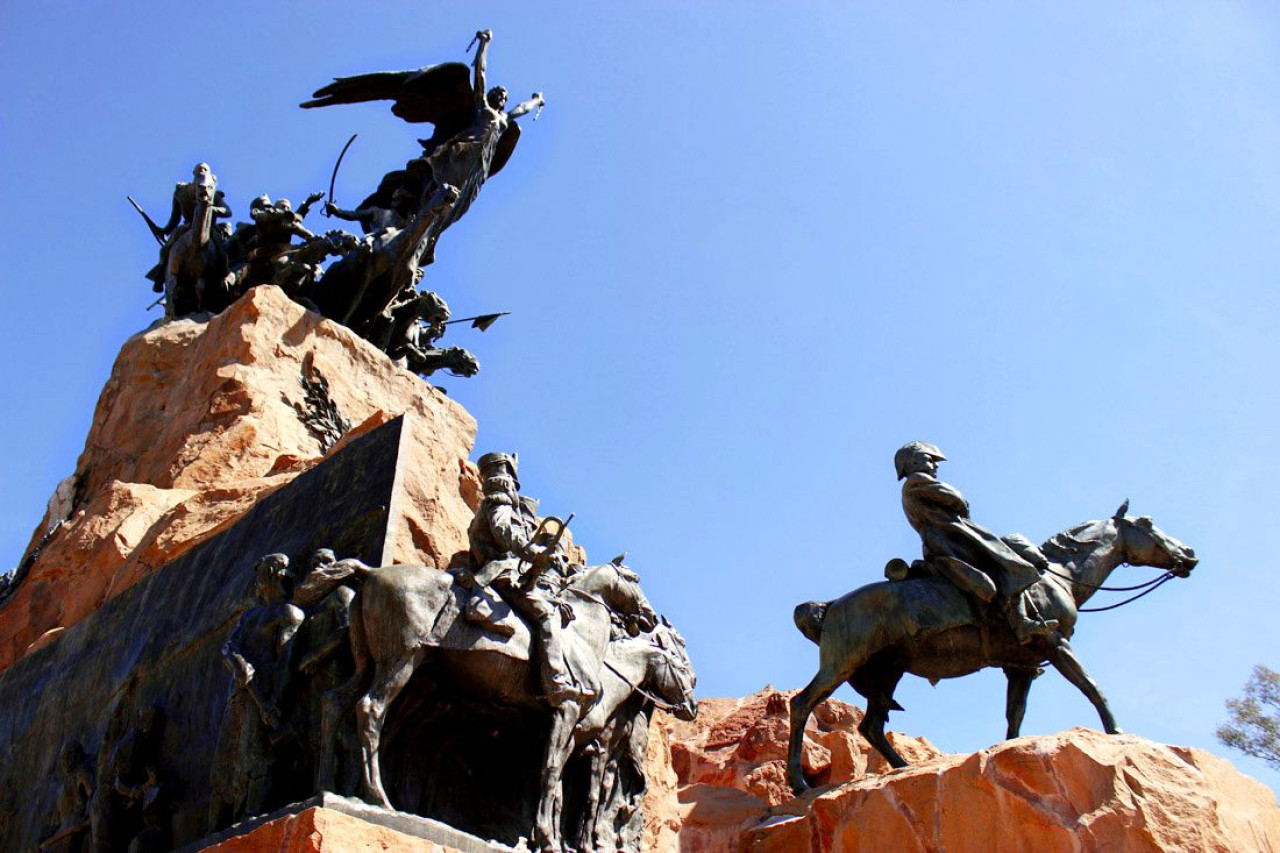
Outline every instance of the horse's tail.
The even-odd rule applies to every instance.
[[[829,602],[806,602],[796,607],[794,613],[794,622],[801,633],[807,638],[816,644],[820,643],[822,628]]]

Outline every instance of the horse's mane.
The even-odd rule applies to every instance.
[[[1086,552],[1091,551],[1102,540],[1106,522],[1094,520],[1084,522],[1052,536],[1041,545],[1041,550],[1050,561],[1057,563],[1070,563]]]

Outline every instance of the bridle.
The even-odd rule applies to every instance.
[[[1088,583],[1056,570],[1050,562],[1045,567],[1047,573],[1073,584],[1077,584],[1094,591],[1117,592],[1130,592],[1142,590],[1135,595],[1115,604],[1101,607],[1079,607],[1077,612],[1103,612],[1116,609],[1133,602],[1153,592],[1166,582],[1179,575],[1172,569],[1167,570],[1161,575],[1140,584],[1129,586],[1110,586]],[[1124,519],[1117,519],[1117,530],[1123,538],[1123,531],[1119,531],[1119,523]],[[1131,565],[1127,560],[1119,564],[1125,566]]]
[[[668,712],[678,711],[682,706],[666,702],[630,679],[609,661],[605,659],[602,663],[627,685],[653,703],[658,709]],[[661,655],[661,664],[668,669],[674,671],[676,667],[669,652],[664,648],[655,644]]]

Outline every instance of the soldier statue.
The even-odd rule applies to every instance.
[[[310,194],[295,212],[288,198],[282,198],[274,202],[265,194],[259,196],[250,203],[250,217],[252,222],[239,225],[228,248],[231,270],[227,279],[227,288],[231,293],[238,294],[256,285],[274,283],[287,264],[289,255],[296,247],[292,242],[293,236],[309,242],[317,236],[303,225],[303,221],[313,205],[323,197],[323,193],[318,192]]]
[[[584,689],[574,684],[565,661],[561,634],[569,612],[560,595],[572,570],[559,547],[559,539],[545,542],[537,513],[537,502],[520,495],[516,456],[496,452],[483,455],[478,463],[483,483],[483,498],[468,531],[475,572],[473,578],[476,587],[489,586],[529,622],[539,651],[542,693],[553,706],[570,699],[582,698]],[[474,621],[482,621],[484,614],[470,607],[463,614]]]
[[[153,282],[153,290],[157,293],[164,292],[169,253],[174,243],[189,230],[195,218],[200,186],[208,182],[211,172],[209,163],[200,162],[193,169],[193,181],[176,183],[173,193],[170,219],[163,225],[156,225],[147,217],[147,222],[158,239],[162,241],[159,262],[145,276]],[[211,214],[213,222],[231,217],[232,213],[221,190],[215,190]],[[227,239],[224,233],[220,239]]]
[[[261,559],[255,567],[255,596],[258,602],[242,615],[222,649],[223,662],[234,678],[223,718],[210,783],[209,832],[217,831],[242,816],[262,813],[270,793],[272,770],[279,747],[295,736],[283,713],[282,704],[292,667],[293,640],[304,620],[303,611],[288,600],[286,586],[292,580],[288,558],[283,554],[271,554]]]
[[[354,210],[345,210],[330,202],[325,205],[324,210],[325,215],[360,224],[363,232],[369,234],[390,229],[401,229],[416,211],[416,199],[413,193],[402,187],[397,187],[393,192],[388,207],[373,205],[363,206]]]
[[[59,790],[55,815],[57,822],[54,832],[39,843],[38,850],[53,853],[88,853],[90,827],[89,806],[95,790],[94,768],[80,741],[72,739],[65,743],[59,757],[59,765],[63,778],[62,785]]]
[[[1025,644],[1052,633],[1058,626],[1055,621],[1036,618],[1028,611],[1033,607],[1025,591],[1040,578],[1040,569],[1033,562],[1036,556],[1031,550],[1017,551],[1007,542],[971,520],[969,505],[957,489],[937,479],[938,463],[947,459],[936,446],[925,442],[913,441],[896,451],[894,460],[898,479],[903,481],[902,504],[909,523],[922,538],[925,569],[944,577],[983,606],[999,597],[1008,619],[1020,643]]]

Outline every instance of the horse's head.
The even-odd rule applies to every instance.
[[[668,706],[668,710],[681,720],[690,721],[696,717],[698,708],[695,696],[696,678],[683,638],[665,618],[661,617],[651,635],[658,652],[646,675],[646,686]]]
[[[1127,515],[1128,505],[1127,499],[1112,518],[1121,537],[1125,562],[1134,565],[1150,566],[1165,569],[1180,577],[1188,577],[1198,562],[1193,549],[1170,536],[1158,527],[1146,516],[1134,518]]]
[[[623,554],[609,563],[589,568],[573,582],[575,586],[599,597],[613,613],[621,617],[627,628],[627,633],[632,635],[653,630],[659,625],[659,618],[649,602],[640,585],[639,576],[622,562]]]
[[[449,347],[443,350],[446,360],[445,369],[452,375],[465,378],[476,375],[480,369],[478,359],[469,351],[460,347]]]
[[[210,204],[214,199],[217,187],[217,180],[207,163],[197,163],[193,170],[193,179],[192,183],[195,188],[198,200],[201,204]]]

